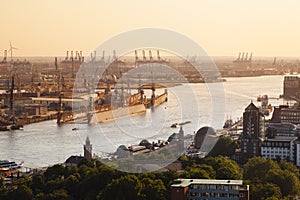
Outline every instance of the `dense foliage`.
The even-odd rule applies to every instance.
[[[136,174],[121,172],[113,169],[95,160],[89,161],[84,160],[78,167],[67,167],[60,165],[55,165],[49,168],[42,174],[38,174],[31,177],[24,176],[13,182],[13,184],[5,186],[4,182],[0,178],[0,199],[12,199],[16,200],[21,199],[50,200],[50,199],[73,200],[80,199],[84,200],[93,199],[112,199],[121,200],[132,199],[143,200],[158,199],[162,200],[166,199],[170,199],[170,186],[173,180],[179,178],[229,179],[244,179],[245,184],[250,184],[251,199],[255,200],[266,199],[288,199],[293,196],[299,195],[300,191],[299,171],[292,163],[282,160],[278,162],[268,159],[257,157],[251,159],[241,168],[233,161],[221,156],[216,157],[198,158],[181,157],[179,160],[182,164],[182,171],[176,171],[169,170],[161,173],[156,172]]]

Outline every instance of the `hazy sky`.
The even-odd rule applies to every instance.
[[[86,55],[103,41],[117,34],[134,29],[145,27],[165,28],[182,33],[194,40],[206,50],[208,54],[213,56],[222,55],[236,56],[239,51],[253,52],[254,56],[300,56],[300,0],[285,1],[281,0],[208,0],[204,1],[198,0],[187,0],[183,1],[173,0],[80,0],[0,0],[1,5],[0,20],[1,27],[0,48],[0,53],[9,48],[9,39],[18,50],[14,51],[17,56],[65,55],[66,50],[81,50]]]

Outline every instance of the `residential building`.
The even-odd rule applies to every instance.
[[[202,179],[177,179],[171,186],[171,200],[192,200],[207,199],[212,200],[216,199],[233,200],[249,200],[249,185],[243,185],[243,180],[224,180]]]
[[[296,124],[300,124],[300,111],[299,107],[291,107],[287,105],[281,105],[278,107],[274,107],[274,110],[273,115],[271,121],[271,122],[275,123],[279,123],[286,122],[292,123],[298,125]]]
[[[275,159],[277,158],[284,159],[288,159],[292,161],[295,161],[295,142],[297,139],[297,137],[280,136],[276,136],[273,138],[269,138],[265,140],[262,144],[261,151],[261,156],[267,158]]]
[[[300,142],[298,139],[295,143],[295,163],[297,167],[300,167]]]
[[[266,126],[266,135],[268,131],[275,131],[274,136],[296,136],[299,131],[296,125],[288,122],[283,122],[279,123],[266,123],[265,128]]]

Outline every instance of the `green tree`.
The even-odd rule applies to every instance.
[[[142,195],[144,200],[150,200],[154,199],[165,200],[166,198],[166,188],[163,183],[160,179],[156,179],[144,178],[143,180],[142,178],[143,187],[142,191]]]
[[[17,189],[10,191],[7,195],[7,199],[20,200],[31,200],[33,198],[33,194],[31,189],[27,186],[25,185],[21,185],[17,187]]]
[[[251,185],[250,189],[251,189],[250,195],[250,199],[253,200],[263,200],[268,198],[269,199],[281,199],[281,192],[280,188],[276,185],[271,183],[267,183],[263,184],[260,183],[256,184]]]
[[[208,156],[213,156],[213,157],[221,155],[224,156],[230,156],[234,154],[235,153],[236,145],[234,141],[229,137],[220,137],[215,145],[211,151],[209,152]]]
[[[65,172],[64,166],[60,164],[57,164],[51,167],[48,167],[44,174],[45,180],[47,181],[52,180],[59,179],[64,176],[64,170]]]
[[[204,159],[203,163],[208,165],[212,166],[216,173],[216,178],[219,179],[241,179],[242,177],[241,169],[238,166],[235,161],[230,160],[225,157],[221,156],[217,156],[219,157],[209,157]]]
[[[246,179],[257,182],[261,182],[265,180],[265,176],[269,173],[270,170],[273,170],[280,169],[278,164],[275,162],[273,160],[260,157],[252,157],[254,158],[250,158],[244,166],[243,169],[243,178]]]
[[[266,181],[271,182],[279,186],[280,189],[283,196],[294,195],[292,196],[299,195],[300,193],[300,182],[296,175],[291,172],[287,170],[276,169],[274,170],[270,170],[267,176],[266,177]]]
[[[109,184],[107,186],[97,197],[97,199],[100,199],[105,200],[107,199],[122,200],[141,199],[142,196],[141,193],[143,187],[142,184],[135,175],[128,175],[122,177],[118,179],[115,179]]]

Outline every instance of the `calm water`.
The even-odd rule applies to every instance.
[[[283,76],[265,76],[261,77],[233,78],[227,78],[227,82],[221,83],[183,85],[169,88],[169,101],[161,106],[157,107],[154,111],[148,110],[145,115],[123,118],[115,121],[102,124],[86,125],[88,124],[65,124],[59,128],[56,124],[56,121],[48,121],[25,126],[24,130],[7,132],[0,132],[0,160],[4,159],[13,160],[18,162],[25,161],[25,166],[32,167],[41,167],[64,162],[70,155],[83,155],[83,144],[87,135],[89,135],[93,148],[93,153],[98,154],[114,152],[120,144],[130,145],[139,143],[143,139],[147,139],[151,141],[159,139],[166,139],[174,132],[178,132],[178,129],[170,128],[170,125],[176,122],[183,122],[188,120],[192,123],[183,126],[185,134],[192,134],[203,126],[211,126],[217,129],[221,128],[228,117],[235,119],[241,117],[244,109],[252,99],[255,104],[260,105],[256,100],[257,96],[267,94],[271,97],[279,97],[283,90]],[[270,99],[271,105],[278,105],[284,103],[282,100]],[[75,126],[78,130],[72,131]]]

